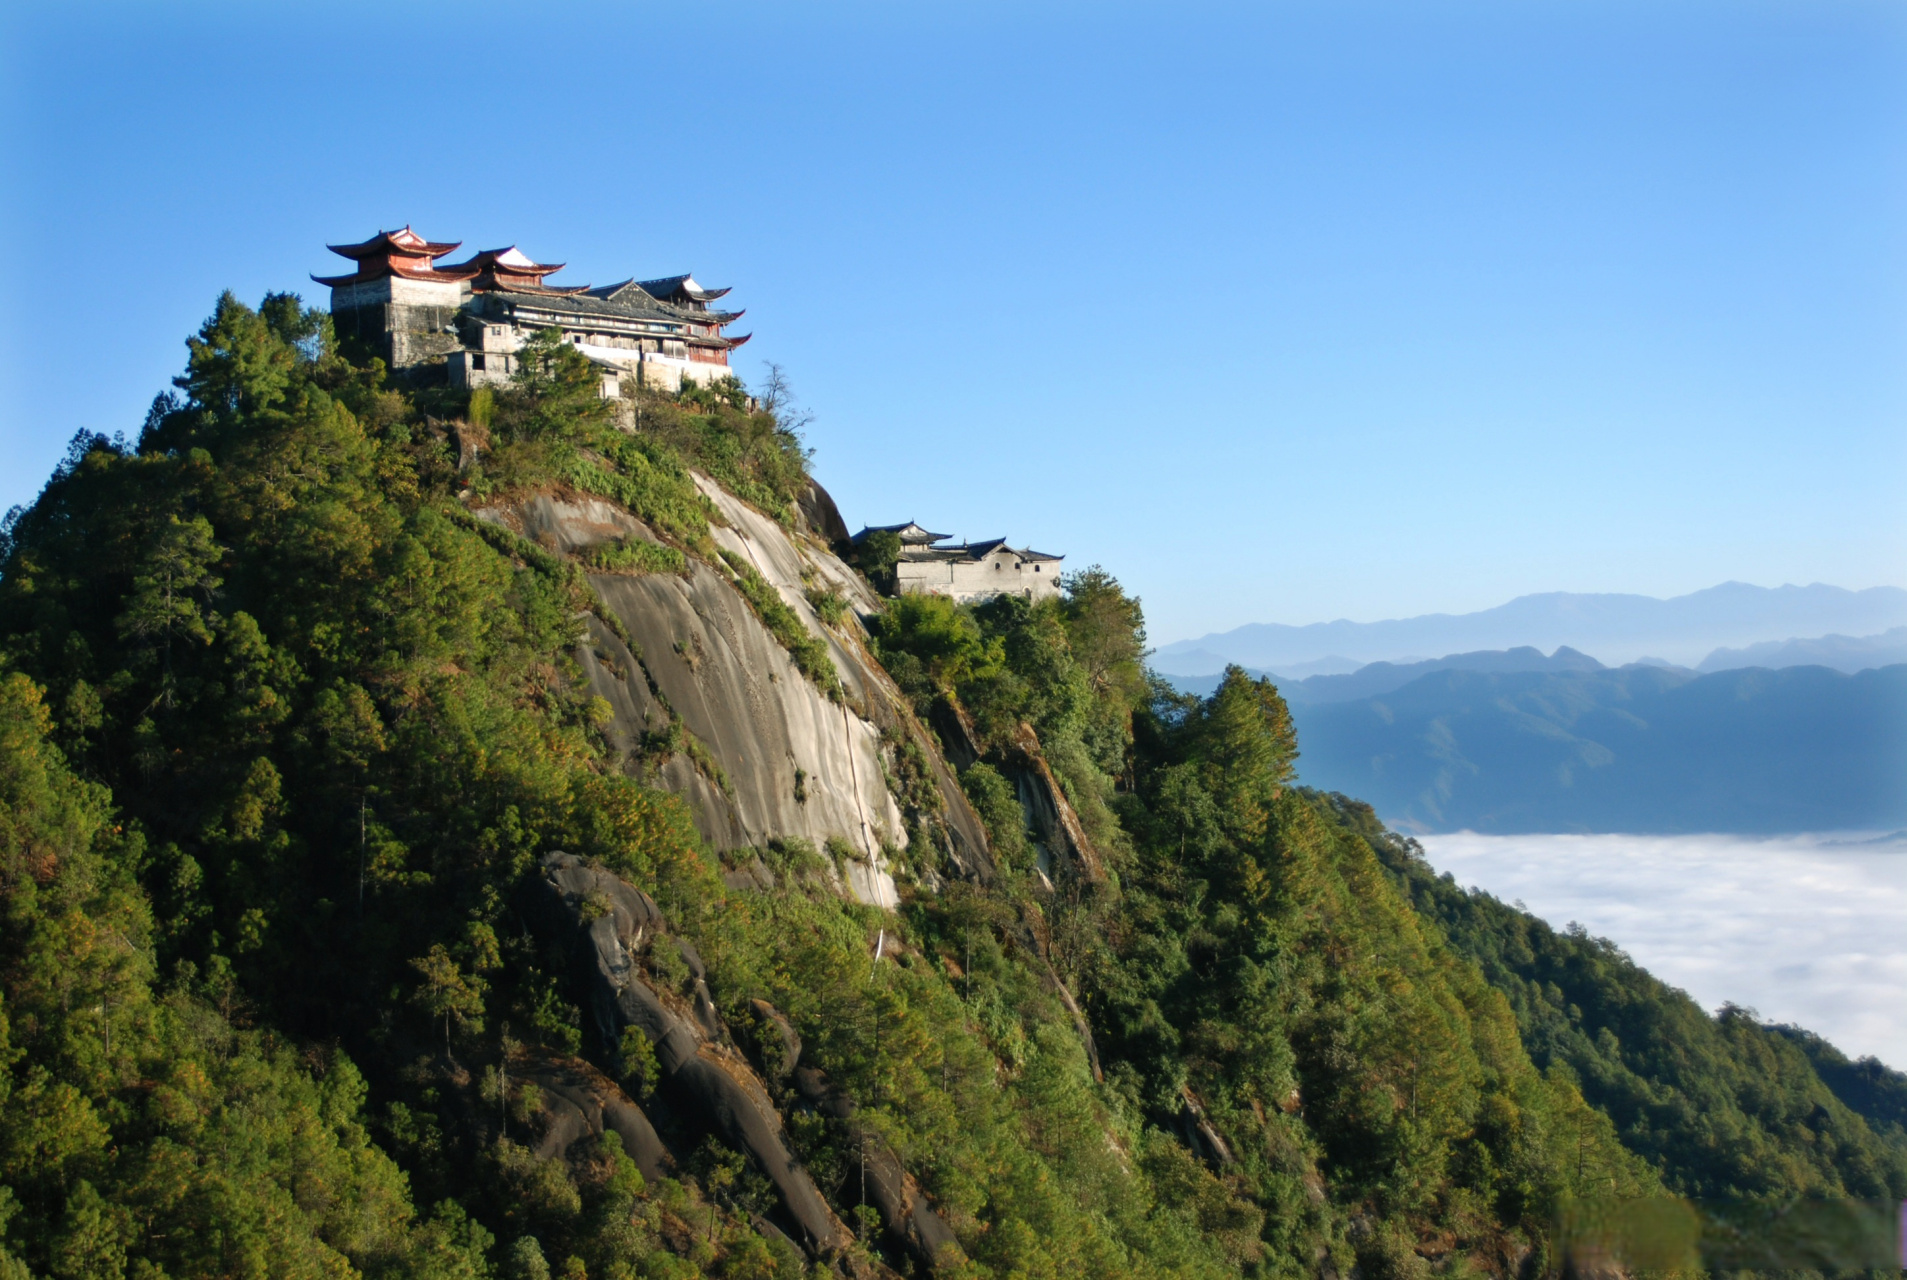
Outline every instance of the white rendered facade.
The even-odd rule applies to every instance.
[[[1019,595],[1035,601],[1059,595],[1062,557],[1020,550],[1000,544],[978,555],[970,555],[965,548],[906,550],[896,566],[896,586],[901,593],[915,592],[947,596],[959,602],[979,601],[1003,594]]]

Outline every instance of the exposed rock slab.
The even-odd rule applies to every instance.
[[[604,1044],[619,1044],[624,1027],[636,1027],[652,1042],[663,1078],[695,1101],[732,1146],[747,1155],[775,1188],[804,1245],[813,1255],[834,1255],[846,1249],[852,1238],[785,1144],[781,1118],[764,1085],[745,1058],[730,1046],[707,993],[692,947],[682,951],[696,975],[693,1004],[685,1008],[681,997],[653,986],[637,965],[645,946],[675,944],[664,936],[667,923],[655,901],[609,872],[563,852],[544,857],[529,906],[547,937],[573,948],[588,989],[589,1009]]]
[[[882,851],[907,846],[907,824],[889,784],[891,743],[911,740],[922,748],[939,802],[934,806],[946,836],[944,851],[960,874],[985,879],[993,873],[985,833],[951,770],[866,646],[857,616],[878,610],[880,601],[804,522],[786,529],[699,474],[695,480],[726,522],[709,530],[718,545],[755,568],[809,631],[826,642],[844,692],[837,703],[808,681],[722,570],[693,561],[687,576],[593,574],[591,584],[634,641],[633,652],[607,626],[595,621],[577,656],[592,690],[612,706],[608,734],[628,757],[641,750],[646,735],[663,733],[673,715],[707,748],[721,781],[680,754],[663,765],[654,781],[688,799],[701,834],[718,850],[758,847],[775,838],[842,839],[860,856],[844,868],[843,887],[860,901],[891,907],[898,898]],[[643,523],[611,502],[586,496],[534,495],[511,506],[478,512],[557,552],[576,555],[613,538],[655,538]],[[807,598],[808,585],[838,593],[851,607],[839,628],[824,625]]]
[[[1045,846],[1069,861],[1073,871],[1092,884],[1106,880],[1102,862],[1090,842],[1076,813],[1046,761],[1036,734],[1029,724],[1021,723],[1013,737],[1013,759],[1020,783],[1020,796]]]
[[[819,843],[838,836],[872,860],[879,860],[883,844],[905,845],[902,817],[884,781],[880,729],[845,705],[832,702],[806,678],[738,591],[711,567],[696,563],[686,579],[672,575],[592,576],[592,585],[638,643],[644,667],[667,702],[710,751],[731,784],[719,803],[706,794],[697,797],[698,825],[716,848],[761,846],[774,837],[800,836]]]
[[[674,1162],[648,1118],[616,1083],[583,1059],[540,1056],[516,1065],[515,1072],[538,1086],[543,1096],[543,1132],[535,1153],[542,1158],[563,1158],[577,1141],[614,1131],[645,1177],[654,1180],[671,1174]]]

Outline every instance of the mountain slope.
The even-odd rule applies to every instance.
[[[1907,1148],[1898,1141],[1902,1080],[1875,1062],[1858,1069],[1824,1042],[1791,1029],[1760,1026],[1747,1012],[1730,1009],[1711,1019],[1688,996],[1650,977],[1611,943],[1576,930],[1559,933],[1541,921],[1432,872],[1414,842],[1384,833],[1367,807],[1334,796],[1332,805],[1363,832],[1423,916],[1438,921],[1454,948],[1477,963],[1494,986],[1506,993],[1534,1061],[1579,1083],[1586,1097],[1613,1118],[1626,1144],[1649,1160],[1672,1189],[1693,1197],[1816,1195],[1888,1198],[1907,1180]]]
[[[192,342],[181,396],[160,398],[135,448],[85,434],[0,548],[0,1276],[810,1277],[1518,1275],[1544,1267],[1555,1207],[1589,1190],[1655,1194],[1663,1167],[1565,1074],[1533,1064],[1505,982],[1408,897],[1365,819],[1290,787],[1296,737],[1277,691],[1238,674],[1198,699],[1148,679],[1141,608],[1105,573],[1079,574],[1058,601],[877,600],[829,542],[838,531],[792,430],[730,386],[642,400],[640,431],[601,400],[593,368],[551,340],[528,347],[515,383],[493,394],[396,385],[335,355],[323,317],[278,294],[256,312],[227,297]],[[1841,1145],[1803,1157],[1799,1132],[1777,1133],[1769,1152],[1849,1185],[1882,1138],[1835,1113]]]

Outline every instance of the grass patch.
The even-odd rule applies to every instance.
[[[687,573],[688,563],[686,555],[678,549],[637,537],[627,537],[593,547],[583,558],[591,568],[604,572],[628,574],[653,574],[668,573],[682,575]]]
[[[571,449],[554,467],[559,477],[577,489],[613,500],[667,536],[705,554],[713,549],[707,536],[708,525],[718,515],[679,462],[661,448],[625,436],[600,442],[605,455],[620,469],[612,470]]]
[[[733,796],[733,787],[725,771],[706,744],[676,715],[672,713],[667,729],[644,735],[640,753],[645,763],[657,769],[675,755],[683,755],[726,796]]]
[[[840,680],[824,641],[812,634],[769,582],[744,559],[724,549],[720,554],[735,575],[737,587],[776,640],[789,652],[799,670],[834,701],[841,702],[843,695]]]

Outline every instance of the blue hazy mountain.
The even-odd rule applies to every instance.
[[[1780,833],[1907,826],[1907,664],[1848,674],[1818,666],[1736,669],[1704,675],[1683,669],[1634,665],[1618,669],[1559,671],[1436,670],[1379,695],[1339,701],[1292,701],[1301,751],[1300,782],[1368,799],[1387,821],[1420,830]]]
[[[1819,665],[1850,673],[1870,668],[1907,662],[1907,625],[1873,636],[1827,635],[1812,639],[1795,639],[1757,644],[1738,649],[1717,649],[1696,666],[1698,671],[1707,672],[1747,667],[1777,668],[1804,665]]]
[[[1907,625],[1907,590],[1886,586],[1857,591],[1821,584],[1767,588],[1733,582],[1667,600],[1638,595],[1553,592],[1523,596],[1491,609],[1465,614],[1436,614],[1366,623],[1343,620],[1299,626],[1261,623],[1161,646],[1152,660],[1156,669],[1180,675],[1214,675],[1228,662],[1255,669],[1288,672],[1293,666],[1330,657],[1355,662],[1398,661],[1407,655],[1444,654],[1534,646],[1547,651],[1567,645],[1615,666],[1651,655],[1690,667],[1715,650],[1833,632],[1860,637]]]
[[[1402,687],[1424,675],[1443,670],[1497,672],[1594,671],[1606,669],[1598,660],[1564,646],[1548,657],[1534,647],[1523,646],[1514,649],[1453,654],[1441,658],[1403,663],[1379,662],[1364,664],[1353,671],[1311,675],[1299,678],[1307,663],[1276,672],[1248,668],[1249,674],[1271,676],[1288,702],[1294,705],[1352,700],[1383,694]],[[1217,674],[1169,678],[1182,691],[1209,695],[1223,677]]]

